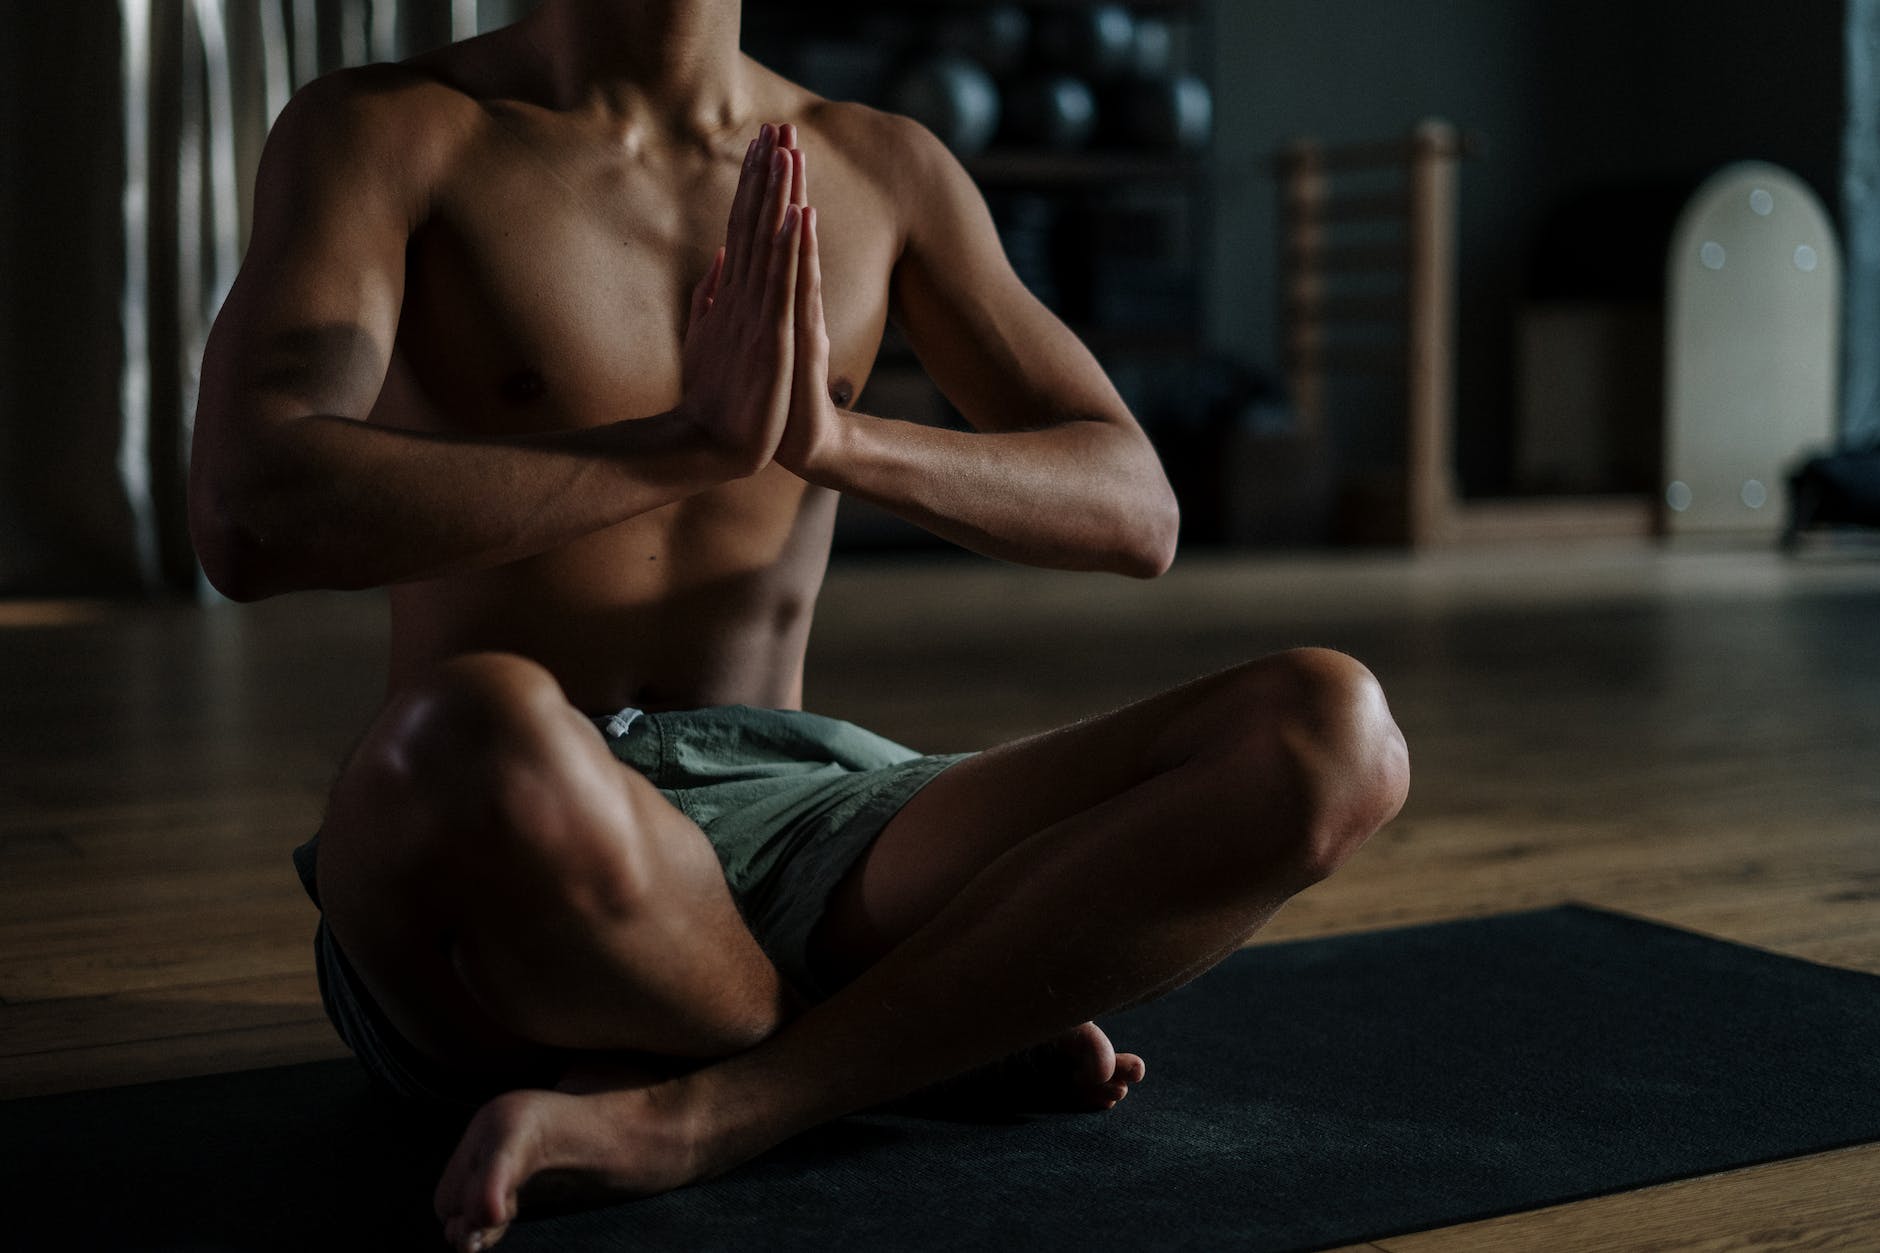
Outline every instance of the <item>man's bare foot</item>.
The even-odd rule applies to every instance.
[[[1106,1033],[1093,1022],[1086,1022],[1058,1036],[980,1068],[917,1092],[899,1104],[913,1110],[943,1113],[956,1111],[988,1113],[1102,1111],[1113,1108],[1146,1073],[1146,1062],[1137,1054],[1116,1052]]]
[[[522,1090],[506,1093],[486,1103],[470,1121],[435,1190],[434,1207],[448,1242],[457,1250],[486,1250],[497,1243],[524,1207],[567,1207],[665,1192],[731,1168],[742,1157],[716,1158],[685,1094],[685,1082],[647,1071],[643,1081],[631,1069],[571,1075],[560,1091]],[[1105,1032],[1088,1022],[1038,1045],[925,1091],[924,1096],[999,1109],[1107,1110],[1120,1101],[1147,1070],[1139,1055],[1115,1053]]]
[[[656,1082],[648,1086],[584,1093],[519,1089],[488,1101],[470,1121],[434,1192],[434,1210],[453,1249],[484,1250],[498,1242],[524,1206],[564,1208],[668,1191],[714,1172],[714,1164],[704,1160],[701,1136],[675,1082]]]

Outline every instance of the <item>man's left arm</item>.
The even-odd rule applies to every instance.
[[[928,130],[906,119],[888,118],[896,130],[897,199],[905,239],[891,278],[891,312],[931,377],[974,429],[943,429],[838,409],[827,398],[827,344],[802,342],[823,335],[816,232],[805,232],[797,365],[800,385],[778,460],[808,480],[875,503],[980,554],[1031,565],[1154,577],[1173,560],[1179,520],[1177,503],[1152,446],[1092,354],[1018,279],[1003,251],[985,201],[962,166]]]

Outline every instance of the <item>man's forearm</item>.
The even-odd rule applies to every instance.
[[[964,432],[840,411],[840,436],[812,477],[818,482],[890,510],[962,546],[985,555],[1030,565],[1077,570],[1107,570],[1143,578],[1159,574],[1172,562],[1179,520],[1177,505],[1152,449],[1139,433],[1099,420],[1073,421],[1024,432]]]
[[[207,573],[224,593],[245,600],[306,588],[363,588],[419,579],[522,559],[703,490],[738,473],[675,412],[603,426],[509,437],[476,437],[415,431],[320,415],[291,419],[274,428],[266,448],[246,452],[236,473],[192,475],[192,531]]]

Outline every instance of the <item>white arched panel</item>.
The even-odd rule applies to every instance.
[[[1744,162],[1725,167],[1700,186],[1681,216],[1668,257],[1665,501],[1668,530],[1674,533],[1734,531],[1776,533],[1785,521],[1785,476],[1799,456],[1828,447],[1836,432],[1841,259],[1832,224],[1813,192],[1792,173],[1768,163]]]

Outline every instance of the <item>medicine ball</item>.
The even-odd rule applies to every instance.
[[[1038,16],[1036,31],[1036,49],[1048,64],[1086,79],[1099,82],[1119,76],[1130,68],[1135,52],[1135,20],[1129,10],[1120,4],[1105,3],[1086,8],[1053,9]]]
[[[1205,83],[1190,74],[1170,77],[1132,80],[1116,94],[1122,109],[1117,128],[1128,143],[1169,151],[1193,151],[1207,146],[1211,131],[1213,99]]]
[[[1030,42],[1031,22],[1026,10],[1015,4],[1002,3],[978,10],[951,14],[940,21],[935,33],[935,43],[939,50],[956,53],[975,61],[995,76],[1009,76],[1021,68]]]
[[[1096,125],[1096,101],[1091,89],[1083,82],[1067,75],[1049,75],[1022,80],[1008,92],[1006,114],[1009,133],[1019,141],[1061,150],[1077,149],[1089,141]]]
[[[1172,27],[1167,20],[1156,17],[1136,17],[1134,25],[1133,45],[1128,72],[1135,76],[1149,78],[1166,77],[1173,70],[1174,42]]]
[[[984,149],[998,129],[1001,113],[999,92],[989,75],[975,62],[957,54],[945,53],[916,63],[893,89],[892,108],[924,124],[956,154],[970,155]]]

